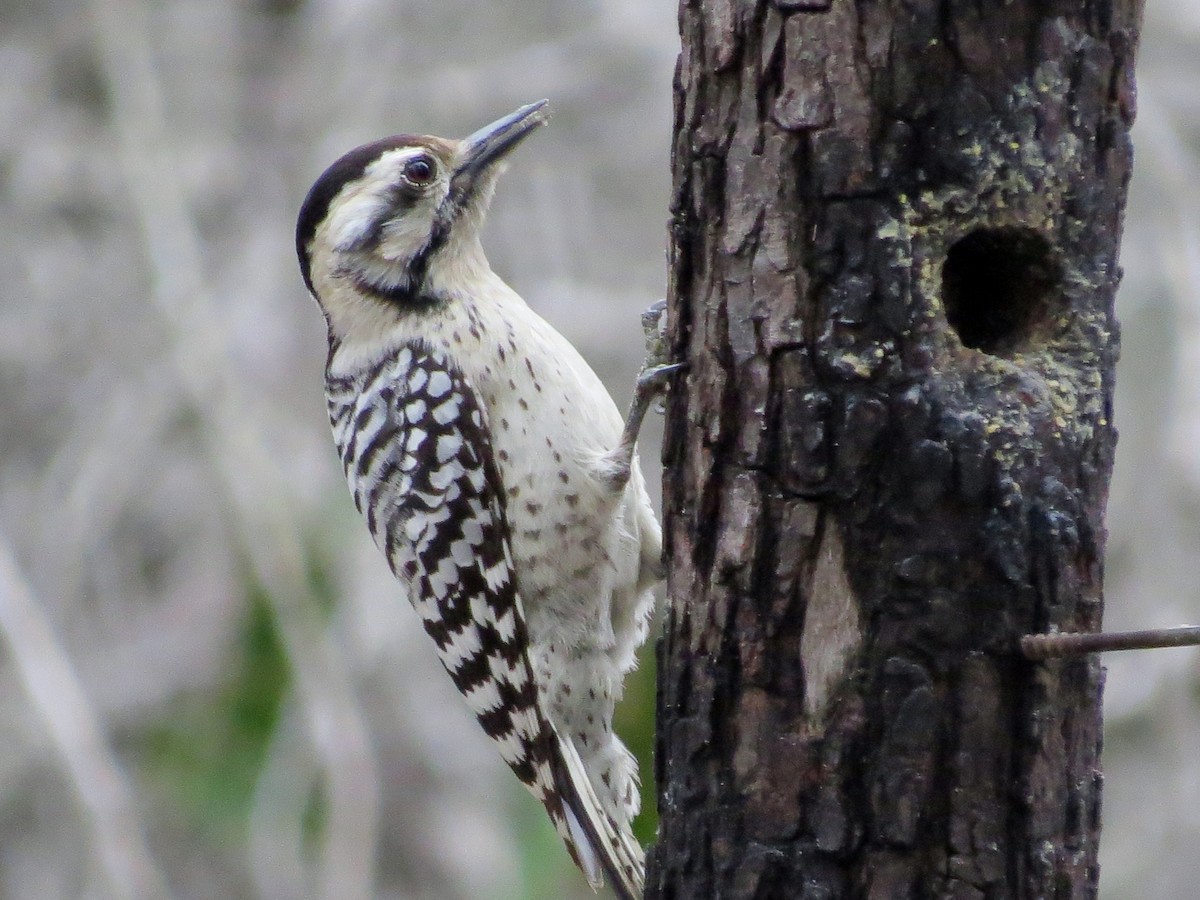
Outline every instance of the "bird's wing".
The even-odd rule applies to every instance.
[[[529,639],[511,554],[503,485],[489,439],[486,413],[471,383],[441,353],[426,344],[414,343],[402,346],[358,379],[327,379],[334,434],[356,502],[396,576],[410,588],[411,599],[449,675],[509,766],[545,807],[576,862],[595,887],[606,873],[622,897],[641,897],[643,862],[641,848],[607,818],[569,738],[560,737],[542,708],[528,654]]]

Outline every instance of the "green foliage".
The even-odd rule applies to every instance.
[[[199,828],[217,837],[228,837],[244,827],[267,748],[292,676],[267,597],[258,586],[250,586],[242,629],[231,652],[225,680],[216,691],[182,696],[173,715],[145,731],[142,750],[147,773]]]
[[[559,900],[578,894],[577,887],[586,884],[570,860],[560,839],[541,806],[522,788],[514,786],[515,809],[517,813],[515,824],[520,836],[520,890],[511,900]]]
[[[324,541],[316,542],[310,540],[305,548],[306,576],[311,593],[325,617],[331,617],[339,598],[338,589],[334,582],[333,573],[337,571],[339,556],[333,549],[333,543]],[[355,528],[359,527],[356,519]]]
[[[644,846],[656,840],[658,824],[654,777],[654,737],[656,694],[656,671],[655,640],[653,635],[639,651],[639,667],[626,678],[624,698],[617,708],[614,718],[614,729],[637,759],[641,778],[642,812],[634,824],[635,835]]]
[[[306,852],[315,850],[320,840],[325,833],[329,812],[328,795],[323,781],[318,780],[312,786],[307,798],[302,817],[301,826]]]

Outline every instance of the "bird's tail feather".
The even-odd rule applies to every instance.
[[[644,884],[644,852],[627,826],[620,825],[608,815],[596,794],[574,744],[554,730],[559,752],[555,775],[559,794],[563,804],[562,821],[552,815],[560,833],[572,855],[594,889],[602,885],[606,875],[621,900],[642,900]]]

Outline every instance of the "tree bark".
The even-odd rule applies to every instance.
[[[1129,168],[1139,1],[683,0],[675,102],[668,337],[690,372],[668,407],[665,503],[670,609],[660,652],[657,769],[661,833],[649,859],[648,898],[1094,897],[1098,880],[1102,671],[1095,658],[1032,664],[1014,651],[1023,632],[1098,629],[1101,625],[1105,503],[1116,435],[1112,423],[1117,255]]]

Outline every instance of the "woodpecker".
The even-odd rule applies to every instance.
[[[607,877],[622,900],[642,897],[644,855],[629,826],[640,807],[636,761],[612,730],[613,709],[653,615],[653,587],[661,578],[661,535],[635,455],[637,433],[647,408],[677,366],[647,366],[639,376],[632,406],[624,421],[600,380],[577,351],[492,271],[480,245],[480,230],[499,174],[510,151],[548,119],[546,100],[520,108],[460,141],[402,134],[361,146],[338,159],[315,181],[300,210],[295,241],[302,275],[327,324],[326,396],[334,438],[355,504],[423,622],[444,667],[508,765],[542,804],[593,889]]]

